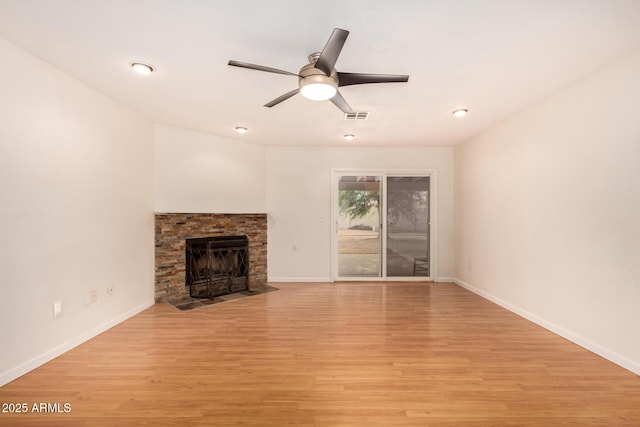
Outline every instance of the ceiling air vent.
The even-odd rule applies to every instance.
[[[347,112],[349,113],[345,113],[345,120],[365,120],[368,118],[369,112]]]

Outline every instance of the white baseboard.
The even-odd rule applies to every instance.
[[[150,307],[155,303],[154,299],[150,299],[141,304],[92,329],[49,350],[44,353],[0,374],[0,387],[39,367],[83,343],[91,339],[122,322],[128,319]]]
[[[330,277],[268,277],[268,283],[275,282],[297,282],[316,283],[320,282],[324,283],[332,281]]]
[[[502,299],[475,287],[461,280],[453,278],[453,282],[458,285],[526,319],[531,321],[544,328],[586,349],[632,372],[637,375],[640,375],[640,364],[633,361],[615,352],[601,346],[571,331],[544,319]]]
[[[269,277],[268,280],[269,283],[274,282],[293,282],[316,283],[324,283],[334,281],[329,277]],[[438,277],[433,281],[439,283],[455,283],[456,278],[448,277]],[[365,277],[361,278],[354,278],[353,281],[377,281],[384,282],[384,279],[376,278],[370,278]],[[411,277],[408,281],[420,281],[418,280],[410,280],[415,278]]]

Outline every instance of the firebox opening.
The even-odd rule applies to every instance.
[[[220,236],[186,239],[185,285],[189,287],[190,297],[197,298],[212,298],[227,294],[249,290],[249,261],[248,236]]]

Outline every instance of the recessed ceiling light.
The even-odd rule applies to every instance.
[[[355,137],[355,135],[351,134],[346,134],[345,136],[344,134],[344,139],[348,141],[350,141],[354,139]]]
[[[453,117],[463,117],[468,113],[468,109],[458,109],[454,111],[451,113],[455,116]]]
[[[155,71],[155,69],[152,65],[140,62],[134,62],[130,65],[136,73],[143,75],[148,75]]]
[[[247,133],[248,129],[245,127],[236,127],[235,130],[239,133],[243,134]]]

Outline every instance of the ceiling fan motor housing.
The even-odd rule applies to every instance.
[[[314,53],[309,56],[310,63],[301,68],[299,74],[299,88],[303,95],[309,99],[316,100],[325,100],[334,96],[337,91],[339,82],[336,70],[332,70],[331,74],[327,76],[322,70],[315,68],[316,62],[320,53]]]

